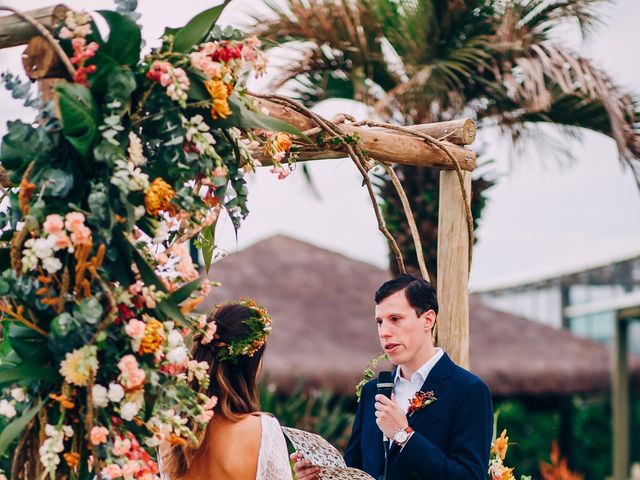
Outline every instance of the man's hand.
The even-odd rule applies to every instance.
[[[409,425],[405,413],[400,406],[396,403],[393,394],[391,399],[379,394],[375,396],[376,422],[381,431],[386,435],[386,437],[392,440],[397,432],[404,429]]]
[[[290,455],[291,460],[294,462],[294,471],[296,475],[297,480],[316,480],[318,479],[317,475],[321,472],[321,468],[317,466],[313,466],[309,460],[305,460],[302,454],[298,452],[295,452]]]

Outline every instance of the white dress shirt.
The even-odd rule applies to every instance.
[[[393,392],[395,396],[396,403],[406,412],[414,395],[420,390],[432,369],[444,354],[442,348],[436,347],[436,353],[416,371],[412,375],[410,379],[404,379],[400,373],[400,366],[396,370]]]

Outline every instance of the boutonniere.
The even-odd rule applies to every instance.
[[[411,400],[408,409],[407,414],[410,416],[414,414],[417,411],[434,403],[437,399],[435,396],[433,391],[424,392],[418,391]]]

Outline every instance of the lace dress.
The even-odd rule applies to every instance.
[[[276,418],[267,414],[261,414],[261,444],[259,452],[258,465],[256,480],[292,480],[292,476],[285,437]],[[160,472],[160,478],[163,480],[170,480],[163,472],[161,455],[158,455],[158,460]]]

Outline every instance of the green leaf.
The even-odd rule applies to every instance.
[[[0,368],[0,389],[22,380],[33,380],[37,379],[42,380],[52,380],[56,378],[57,374],[54,368],[48,367],[44,367],[39,364],[23,363],[14,367]]]
[[[205,271],[209,273],[215,246],[215,223],[203,229],[202,236],[203,241],[202,244],[202,250],[205,267]]]
[[[136,23],[129,18],[115,11],[99,10],[97,12],[105,19],[109,26],[110,30],[108,41],[100,47],[100,51],[114,59],[119,65],[136,65],[139,61],[141,46],[141,33],[139,28]]]
[[[55,88],[58,94],[61,117],[64,135],[82,156],[86,155],[91,147],[97,132],[97,109],[92,95],[89,89],[81,85],[64,82]]]
[[[173,46],[174,50],[180,52],[187,52],[204,41],[218,19],[220,15],[230,0],[224,0],[223,4],[204,11],[194,17],[183,27],[175,34]]]
[[[247,129],[261,129],[276,132],[286,132],[313,143],[310,139],[294,126],[277,118],[266,115],[261,112],[253,111],[246,107],[240,98],[236,95],[231,95],[228,100],[230,107],[233,113],[228,119],[234,119],[239,127]]]
[[[42,171],[38,176],[46,183],[45,194],[49,196],[58,197],[65,197],[69,192],[73,186],[74,182],[74,178],[72,174],[61,169],[47,168]]]
[[[200,286],[201,282],[201,278],[197,278],[191,282],[187,283],[172,293],[168,298],[172,301],[177,305],[178,305],[188,298],[191,294],[193,292]]]
[[[10,423],[4,428],[0,434],[0,458],[4,455],[7,449],[26,427],[39,411],[46,403],[42,400],[40,403],[29,410],[23,413],[23,415]]]
[[[21,359],[33,363],[45,363],[50,357],[50,352],[47,346],[46,339],[43,335],[21,324],[11,323],[8,333],[9,340],[13,349]]]
[[[74,307],[74,315],[77,319],[85,321],[90,324],[96,324],[101,319],[103,312],[103,307],[96,298],[92,297],[87,299],[83,299],[78,305]]]

